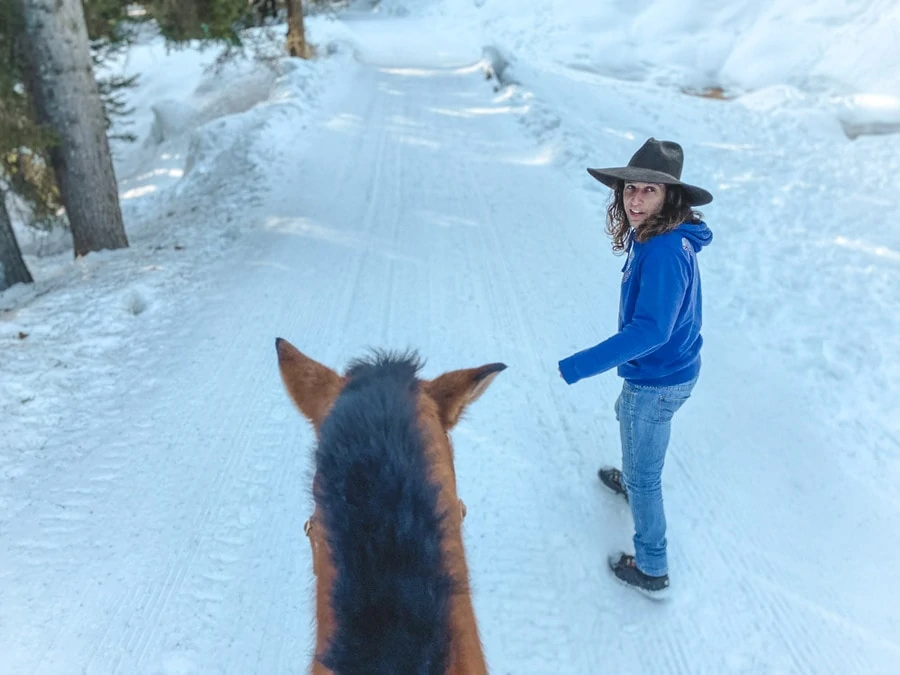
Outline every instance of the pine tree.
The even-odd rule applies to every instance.
[[[312,54],[310,47],[306,41],[302,2],[301,0],[286,0],[288,29],[287,34],[287,45],[288,53],[292,56],[307,59],[311,58]]]
[[[50,149],[50,156],[73,235],[75,256],[80,256],[98,250],[128,247],[118,196],[117,185],[106,132],[106,120],[94,74],[84,15],[80,0],[17,0],[24,23],[24,80],[37,112],[38,121],[52,129],[58,138],[58,144]]]
[[[6,191],[0,185],[0,292],[18,283],[32,283],[33,279],[24,262],[12,228],[11,220],[8,213],[5,202]]]

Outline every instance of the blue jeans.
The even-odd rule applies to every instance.
[[[670,435],[672,418],[690,396],[697,378],[684,384],[657,387],[632,384],[626,381],[615,404],[616,417],[619,422],[622,448],[622,472],[635,527],[634,542],[636,563],[639,570],[650,576],[661,576],[668,573],[666,550],[666,523],[661,488],[661,478]]]

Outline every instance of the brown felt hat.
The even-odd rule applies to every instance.
[[[705,189],[680,181],[684,159],[683,149],[679,144],[671,141],[660,141],[650,137],[633,155],[627,166],[601,169],[590,168],[586,169],[590,175],[608,187],[614,188],[618,181],[633,182],[658,183],[680,186],[684,190],[689,206],[698,206],[710,203],[713,199],[712,195]]]

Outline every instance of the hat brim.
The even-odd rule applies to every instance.
[[[713,201],[713,196],[705,189],[685,183],[664,172],[634,167],[620,167],[599,169],[588,168],[587,172],[594,178],[608,187],[613,188],[620,181],[627,181],[653,183],[659,183],[669,185],[677,185],[684,190],[689,206],[696,206],[704,205]]]

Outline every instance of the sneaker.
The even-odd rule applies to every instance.
[[[608,468],[601,468],[598,472],[599,478],[604,485],[615,493],[624,496],[627,503],[628,497],[627,491],[624,485],[621,471],[615,468],[610,467]]]
[[[622,553],[609,557],[609,566],[618,580],[628,586],[653,599],[660,599],[666,596],[669,586],[669,575],[657,576],[650,576],[645,574],[637,568],[634,556]]]

